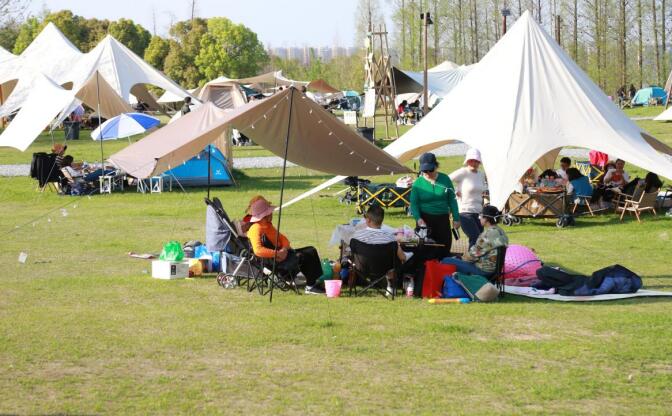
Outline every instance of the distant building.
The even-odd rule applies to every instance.
[[[328,62],[337,57],[353,56],[359,53],[359,49],[354,47],[327,46],[311,47],[313,46],[293,47],[272,47],[268,44],[267,49],[267,53],[272,56],[275,56],[282,59],[290,59],[295,60],[305,66],[309,65],[312,59],[318,58],[323,62]]]

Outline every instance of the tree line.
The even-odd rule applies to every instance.
[[[554,39],[559,37],[561,46],[591,77],[607,94],[613,94],[620,86],[632,84],[638,87],[649,85],[664,85],[670,71],[669,46],[672,11],[667,0],[386,0],[391,8],[391,18],[394,23],[393,42],[401,68],[420,69],[422,65],[421,28],[420,12],[430,11],[434,25],[429,26],[428,53],[430,66],[447,59],[460,64],[477,63],[503,34],[502,9],[508,9],[511,14],[508,20],[509,26],[527,9]],[[378,0],[360,0],[375,10],[380,7]]]
[[[69,9],[55,12],[44,11],[40,16],[32,16],[25,19],[11,18],[0,21],[0,46],[16,54],[20,54],[33,40],[48,23],[54,23],[72,43],[83,52],[87,52],[94,48],[107,34],[111,35],[153,66],[162,71],[185,88],[195,88],[214,78],[223,75],[233,78],[252,76],[267,69],[270,59],[254,32],[243,25],[234,23],[223,17],[206,19],[196,18],[175,23],[170,28],[168,37],[153,35],[142,26],[128,19],[120,19],[116,21],[89,19],[73,14]]]

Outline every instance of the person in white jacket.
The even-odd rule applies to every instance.
[[[467,236],[469,240],[469,247],[473,246],[482,232],[483,228],[480,222],[479,217],[483,209],[483,194],[487,189],[485,174],[479,169],[481,164],[481,157],[480,152],[476,149],[470,148],[465,155],[464,167],[458,169],[449,175],[454,184],[459,208],[460,223],[464,232]]]

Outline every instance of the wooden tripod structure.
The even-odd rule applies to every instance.
[[[377,110],[382,109],[385,122],[386,139],[390,139],[390,129],[389,124],[391,120],[395,127],[396,134],[395,138],[399,138],[399,130],[396,121],[396,110],[395,106],[396,88],[393,73],[388,41],[388,33],[384,24],[379,25],[375,31],[370,23],[367,41],[367,52],[365,66],[366,79],[365,82],[365,90],[374,89],[375,93],[375,106]],[[376,126],[376,120],[378,116],[378,111],[376,111],[373,118],[374,130]]]

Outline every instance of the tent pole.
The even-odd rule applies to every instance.
[[[281,229],[282,209],[285,185],[288,150],[291,127],[293,103],[293,97],[295,89],[293,86],[290,86],[289,102],[290,100],[288,123],[285,141],[285,145],[283,163],[279,206],[275,247],[278,247]],[[270,291],[269,302],[272,303],[274,283],[271,280],[270,285]],[[273,269],[271,277],[275,275],[277,268],[277,260],[274,256]]]
[[[210,199],[211,176],[211,153],[212,149],[211,148],[212,144],[209,144],[207,148],[208,154],[208,163],[207,168],[208,172],[207,179],[207,198]]]
[[[98,127],[100,127],[102,123],[101,122],[100,95],[99,86],[99,73],[100,72],[96,71],[96,85],[97,105],[97,109]],[[104,172],[104,154],[103,150],[104,132],[102,128],[100,130],[100,141],[101,163],[101,177]]]

